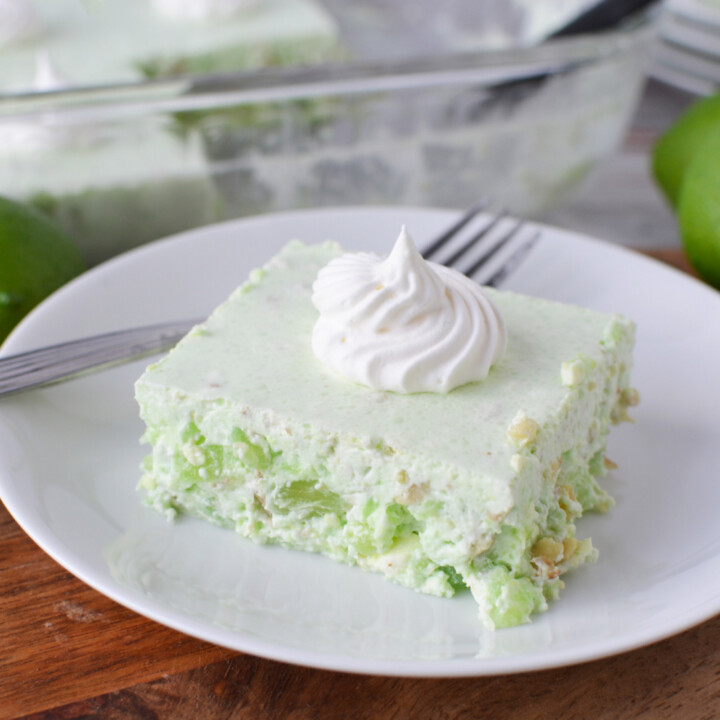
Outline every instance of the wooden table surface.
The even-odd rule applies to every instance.
[[[441,718],[448,720],[467,718],[613,718],[682,718],[686,720],[720,717],[720,616],[658,644],[618,656],[573,667],[526,674],[474,679],[399,679],[312,670],[244,655],[198,641],[139,616],[89,588],[59,566],[30,540],[0,505],[0,719],[24,717],[64,720],[99,718],[172,718],[176,720],[203,718],[304,719],[341,718]],[[679,251],[670,249],[649,253],[682,269],[688,269]]]

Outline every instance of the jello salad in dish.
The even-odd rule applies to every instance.
[[[387,258],[368,253],[346,253],[335,241],[310,246],[293,240],[162,359],[149,367],[136,384],[136,395],[152,449],[140,484],[149,504],[169,517],[187,513],[231,529],[253,540],[313,552],[381,574],[404,586],[445,598],[470,588],[485,626],[498,629],[523,623],[560,594],[564,573],[598,556],[590,540],[576,534],[576,522],[585,511],[606,511],[613,502],[598,482],[610,465],[604,453],[610,425],[625,419],[638,394],[629,385],[635,325],[626,318],[483,287],[454,270],[423,260],[405,229]]]

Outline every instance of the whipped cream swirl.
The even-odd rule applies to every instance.
[[[507,341],[505,324],[496,306],[477,283],[456,271],[423,259],[404,226],[392,251],[385,259],[370,253],[349,253],[333,260],[320,271],[314,284],[312,301],[321,314],[313,329],[312,348],[319,359],[349,379],[376,389],[405,393],[428,392],[446,393],[459,386],[486,378],[491,366],[503,357]]]

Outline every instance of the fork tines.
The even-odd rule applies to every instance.
[[[501,251],[508,248],[513,241],[520,239],[526,226],[525,220],[508,219],[506,211],[499,211],[482,218],[482,226],[467,238],[461,237],[463,231],[487,206],[486,201],[480,201],[463,214],[450,228],[434,241],[423,253],[423,257],[456,269],[469,277],[473,277],[483,269],[488,269],[483,284],[495,286],[511,274],[525,258],[541,235],[537,229],[497,265],[493,264],[493,260],[501,257]]]

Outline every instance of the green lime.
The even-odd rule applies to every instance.
[[[678,199],[678,218],[681,237],[687,257],[702,278],[715,287],[720,289],[720,122],[715,132],[706,138],[700,150],[688,165]]]
[[[84,264],[74,242],[48,218],[37,211],[10,199],[0,197],[0,344],[13,328],[32,308],[58,288],[84,270]]]
[[[716,128],[720,127],[720,94],[702,100],[693,105],[660,139],[655,146],[652,159],[652,167],[655,178],[673,207],[677,207],[685,173],[696,154]]]

